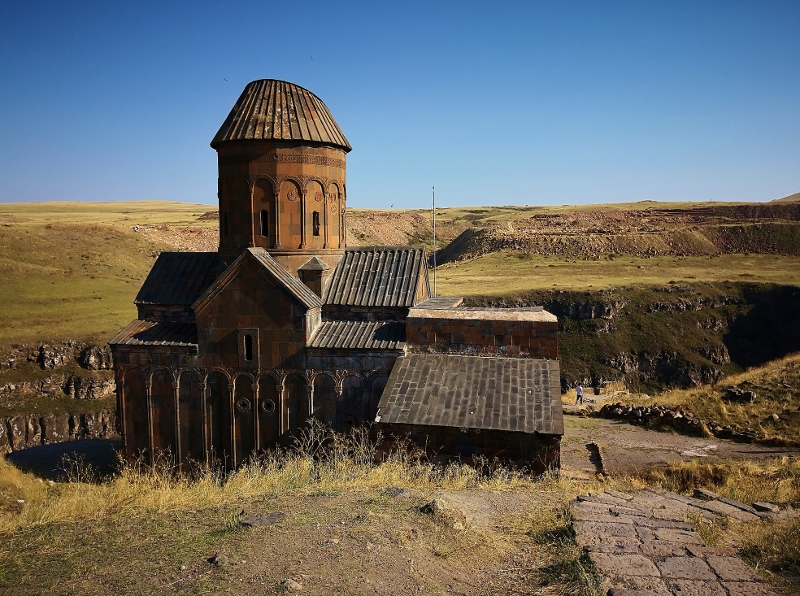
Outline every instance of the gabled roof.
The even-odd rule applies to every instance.
[[[309,342],[308,347],[313,348],[342,349],[371,349],[398,350],[403,349],[405,342],[405,322],[401,321],[325,321],[319,327]]]
[[[211,143],[214,148],[223,142],[252,140],[303,141],[334,146],[349,152],[351,147],[326,105],[317,96],[306,89],[292,83],[270,79],[255,80],[247,85]]]
[[[395,363],[379,403],[375,422],[510,431],[549,434],[563,434],[563,414],[560,396],[559,361],[527,358],[490,358],[457,355],[424,353],[401,356]]]
[[[406,247],[359,247],[346,249],[332,274],[324,295],[324,303],[335,305],[412,307],[414,303],[421,277],[423,283],[428,284],[425,252],[422,247]]]
[[[264,248],[256,247],[245,250],[211,286],[196,300],[192,306],[195,311],[203,307],[226,287],[239,273],[245,263],[249,260],[253,260],[267,272],[281,286],[291,295],[309,309],[320,308],[322,303],[319,297],[297,278],[292,275],[272,258]]]
[[[157,322],[141,320],[135,320],[107,343],[111,345],[148,346],[193,347],[197,348],[197,328],[195,323],[175,322]]]
[[[189,306],[210,286],[214,278],[214,273],[225,267],[218,259],[217,253],[207,252],[162,252],[152,267],[135,300],[136,304],[180,305]]]

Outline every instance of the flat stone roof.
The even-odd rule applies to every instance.
[[[426,353],[404,355],[396,361],[380,400],[375,421],[388,424],[425,425],[563,435],[563,410],[560,395],[560,377],[558,360],[488,357]]]

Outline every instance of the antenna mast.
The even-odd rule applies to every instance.
[[[432,186],[432,216],[433,238],[433,282],[434,280],[433,289],[433,297],[436,297],[437,293],[436,286],[436,224],[435,201],[435,186]]]

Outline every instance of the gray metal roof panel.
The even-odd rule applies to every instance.
[[[343,256],[332,273],[324,295],[324,303],[337,305],[410,307],[414,305],[418,280],[425,268],[424,249],[420,247],[358,247],[346,249]]]
[[[444,354],[410,354],[400,357],[396,362],[378,406],[378,416],[383,423],[411,424],[475,428],[550,434],[563,434],[563,418],[560,397],[559,364],[556,360],[484,357]]]
[[[195,323],[175,322],[158,322],[142,320],[135,320],[109,342],[109,345],[148,346],[197,347],[197,328]]]
[[[190,306],[213,282],[215,273],[224,267],[218,259],[217,253],[207,252],[162,252],[157,259],[142,286],[134,302],[138,304],[179,305]]]
[[[402,350],[405,344],[405,323],[401,321],[377,321],[373,322],[355,321],[326,321],[321,324],[307,345],[311,348],[346,349],[377,349]]]

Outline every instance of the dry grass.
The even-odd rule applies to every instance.
[[[673,406],[680,406],[691,411],[700,418],[741,427],[749,427],[762,433],[769,440],[788,443],[800,443],[800,359],[800,354],[793,354],[759,367],[755,367],[742,373],[725,378],[717,386],[704,386],[687,390],[675,390],[655,396],[651,403]],[[727,401],[724,397],[726,390],[732,386],[756,392],[757,398],[754,403],[738,403]],[[773,419],[772,414],[778,415],[778,420]]]
[[[745,255],[735,254],[710,257],[684,257],[662,256],[647,259],[633,256],[619,256],[613,259],[587,260],[531,255],[505,251],[490,253],[474,259],[440,266],[437,270],[437,287],[439,295],[474,296],[478,295],[503,296],[534,290],[600,290],[626,286],[649,285],[663,285],[669,282],[689,283],[739,281],[795,285],[799,283],[797,272],[800,268],[800,257],[757,254]]]

